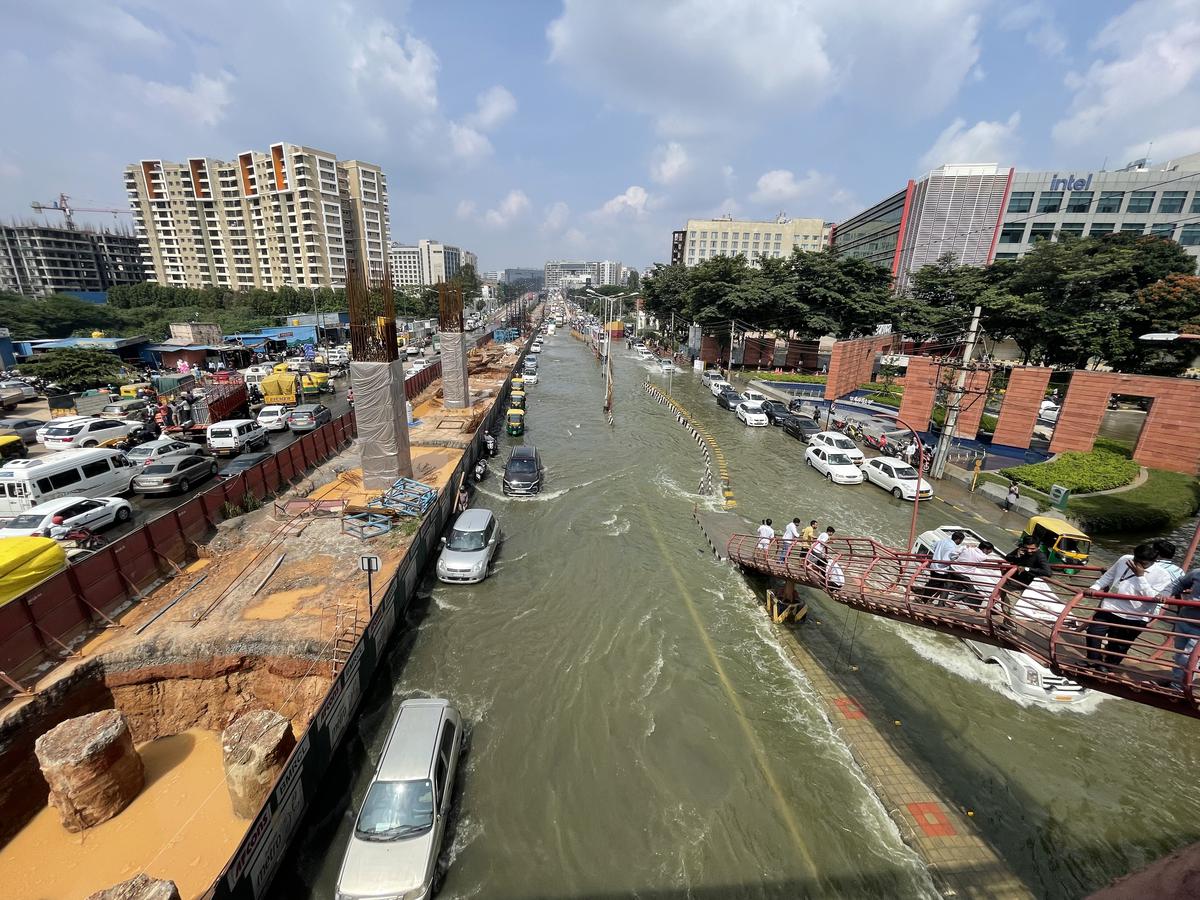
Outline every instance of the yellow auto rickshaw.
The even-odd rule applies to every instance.
[[[524,390],[524,378],[520,375],[515,375],[511,381],[511,387],[513,391]]]
[[[506,417],[506,431],[508,435],[515,436],[520,436],[524,434],[525,428],[525,410],[512,408],[508,410]]]
[[[22,438],[15,431],[5,430],[0,432],[0,464],[16,459],[22,459],[28,456],[27,448]]]
[[[1084,565],[1088,562],[1090,551],[1091,539],[1084,533],[1066,521],[1048,516],[1034,516],[1029,519],[1022,538],[1031,535],[1045,554],[1050,563]]]
[[[526,395],[523,391],[517,390],[513,390],[510,395],[510,407],[513,408],[522,410],[526,409]]]
[[[147,382],[137,382],[122,385],[120,388],[120,395],[121,399],[136,399],[140,397],[143,391],[149,391],[153,389],[151,384]]]

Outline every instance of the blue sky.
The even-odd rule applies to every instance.
[[[669,256],[670,231],[690,216],[820,216],[837,222],[944,162],[1001,162],[1024,168],[1086,171],[1119,165],[1150,151],[1157,162],[1200,149],[1200,4],[1191,0],[989,2],[985,0],[789,0],[731,3],[718,0],[602,0],[390,3],[378,0],[167,3],[153,0],[2,0],[0,37],[0,218],[35,216],[28,204],[67,192],[79,206],[124,206],[121,167],[140,158],[219,157],[285,140],[379,163],[389,176],[393,238],[407,242],[428,236],[476,250],[483,269],[540,264],[547,258],[610,258],[641,267]]]

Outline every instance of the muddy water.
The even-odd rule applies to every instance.
[[[604,378],[583,346],[561,333],[548,342],[538,384],[530,388],[528,442],[539,447],[549,471],[546,492],[535,500],[505,499],[494,475],[475,500],[496,512],[506,535],[494,576],[476,587],[429,585],[411,610],[409,633],[397,642],[276,883],[275,897],[332,897],[342,853],[388,726],[403,699],[421,695],[449,696],[471,724],[470,746],[457,798],[444,897],[935,897],[924,864],[907,848],[804,679],[787,661],[742,577],[704,552],[690,515],[700,474],[700,456],[692,439],[639,386],[649,371],[621,351],[617,360],[616,429],[606,427],[599,411]],[[852,661],[861,667],[941,779],[949,801],[976,811],[976,820],[1036,896],[1070,897],[1197,835],[1200,790],[1187,775],[1197,767],[1197,728],[1190,722],[1111,700],[1072,711],[1020,704],[1008,693],[995,667],[984,666],[957,641],[862,616]],[[873,487],[833,487],[802,469],[799,445],[775,429],[743,429],[689,373],[672,379],[671,392],[711,426],[730,461],[740,511],[750,518],[803,516],[899,544],[906,534],[910,508]],[[955,510],[934,502],[922,514],[923,528],[955,520]],[[848,626],[845,611],[831,603],[816,612],[830,629]],[[1012,535],[984,526],[999,545]]]
[[[235,817],[225,788],[219,734],[197,729],[143,744],[138,749],[145,767],[147,786],[127,809],[116,817],[79,835],[66,832],[52,807],[41,811],[0,853],[0,894],[7,900],[77,900],[142,872],[176,881],[183,899],[198,897],[209,885],[216,867],[233,852],[248,823]]]

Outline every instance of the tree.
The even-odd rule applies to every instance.
[[[632,290],[638,290],[640,285],[640,277],[639,272],[635,269],[631,269],[630,271],[628,283],[628,288]]]
[[[34,357],[32,361],[21,364],[22,373],[54,383],[69,391],[82,391],[100,386],[119,378],[125,366],[124,362],[114,355],[100,350],[72,348],[66,348],[49,351]]]

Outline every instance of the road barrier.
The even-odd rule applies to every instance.
[[[686,428],[700,446],[705,459],[705,469],[698,488],[699,494],[713,494],[713,468],[715,464],[721,487],[721,493],[727,509],[736,506],[727,463],[722,450],[704,427],[692,417],[690,413],[665,391],[647,381],[643,385],[647,393],[663,405],[672,409],[678,422]]]

